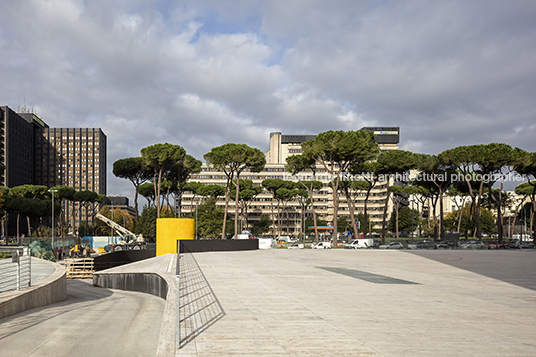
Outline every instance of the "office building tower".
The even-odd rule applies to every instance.
[[[0,177],[0,184],[9,188],[26,184],[50,187],[59,186],[67,186],[72,188],[76,191],[92,191],[98,194],[106,195],[106,136],[100,128],[51,128],[40,118],[35,114],[25,110],[20,113],[16,113],[7,106],[1,106],[0,111],[0,163],[5,166],[5,170]],[[63,201],[62,223],[66,225],[70,232],[75,233],[81,222],[85,221],[92,225],[92,215],[95,207],[78,202]],[[12,235],[17,234],[10,229],[6,235]],[[26,225],[21,225],[20,229],[27,231]]]

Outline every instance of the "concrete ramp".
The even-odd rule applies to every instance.
[[[178,298],[177,291],[178,284],[177,269],[177,254],[169,254],[152,258],[100,271],[93,274],[93,285],[105,288],[135,291],[147,293],[160,297],[166,300],[157,352],[157,356],[174,356],[176,348],[178,344],[178,319],[176,306],[176,302]]]

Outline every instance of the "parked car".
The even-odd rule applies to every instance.
[[[304,248],[304,244],[302,243],[295,243],[293,244],[289,246],[288,245],[288,249],[302,249]]]
[[[457,245],[456,242],[452,241],[441,241],[436,244],[435,243],[434,249],[455,249]]]
[[[514,246],[513,248],[518,249],[534,249],[535,246],[534,245],[532,242],[522,241],[517,241]]]
[[[500,242],[499,241],[495,241],[493,242],[488,244],[488,249],[505,249],[509,248],[509,243],[504,241]]]
[[[407,245],[407,248],[410,249],[429,249],[429,245],[426,243],[428,242],[420,241],[419,242],[411,243]]]
[[[367,233],[365,237],[366,238],[377,239],[381,239],[382,237],[382,235],[378,233]]]
[[[391,242],[391,243],[379,246],[380,249],[402,249],[404,248],[402,244],[399,242]]]
[[[314,244],[309,248],[314,249],[331,249],[331,242],[319,242]]]
[[[518,244],[520,244],[518,239],[512,239],[509,243],[509,248],[511,248],[516,249]]]
[[[486,247],[484,243],[480,241],[476,241],[473,240],[462,243],[460,246],[461,249],[486,249]]]

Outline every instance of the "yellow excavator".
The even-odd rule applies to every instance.
[[[76,257],[81,258],[89,258],[91,254],[91,249],[89,248],[89,244],[86,243],[88,242],[82,242],[81,244],[77,244],[70,248],[69,253],[69,257],[74,258]]]

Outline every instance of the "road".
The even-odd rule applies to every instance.
[[[432,260],[446,264],[499,280],[526,288],[536,290],[536,275],[532,272],[536,271],[536,250],[520,250],[516,249],[502,250],[484,250],[480,251],[464,250],[422,250],[406,251],[408,252],[422,256]]]
[[[143,293],[105,289],[92,286],[91,279],[67,280],[67,299],[63,302],[26,311],[0,320],[0,354],[5,357],[12,356],[130,356],[154,356],[156,351],[165,301],[158,297]]]

